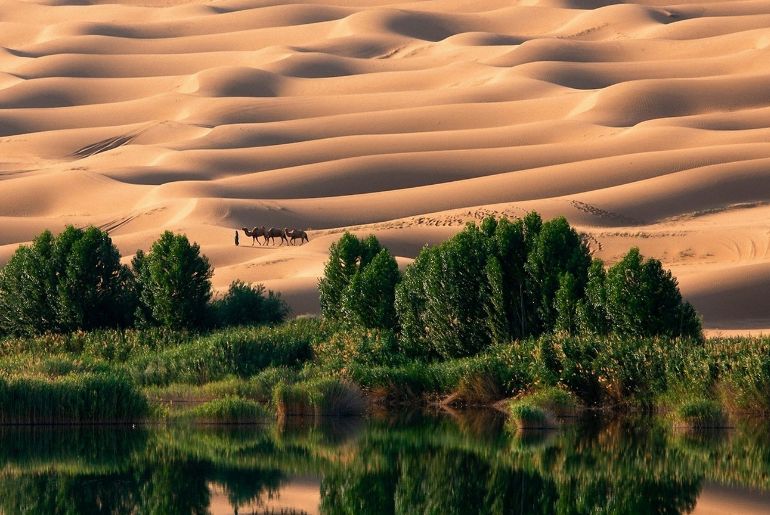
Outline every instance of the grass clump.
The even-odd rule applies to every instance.
[[[180,410],[173,415],[176,420],[188,420],[205,423],[237,424],[265,422],[272,415],[266,407],[255,401],[234,396],[229,396],[212,400],[191,408]]]
[[[511,401],[509,408],[513,423],[520,429],[539,428],[549,428],[558,426],[557,417],[567,417],[576,416],[582,407],[580,402],[574,394],[563,389],[555,387],[548,387],[527,394]]]
[[[724,411],[719,403],[709,399],[700,398],[687,401],[680,405],[673,413],[674,423],[675,427],[687,429],[696,429],[717,428],[726,427],[727,423],[727,418]]]
[[[52,378],[41,377],[23,377],[0,379],[0,423],[21,424],[92,423],[139,421],[149,413],[148,402],[132,382],[124,377],[85,373]]]
[[[544,429],[557,427],[558,425],[553,416],[541,408],[528,402],[519,402],[512,405],[510,409],[511,419],[517,428],[522,430],[531,429]]]
[[[336,379],[320,379],[293,384],[279,383],[274,390],[273,402],[280,419],[289,416],[355,416],[364,414],[366,410],[366,404],[362,393],[358,387],[350,383]]]

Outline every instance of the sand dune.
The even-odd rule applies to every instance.
[[[216,267],[215,286],[223,289],[232,279],[256,280],[282,292],[298,314],[318,310],[316,285],[329,245],[346,229],[376,233],[406,266],[424,244],[441,242],[468,222],[492,213],[519,216],[534,208],[547,216],[565,215],[587,235],[594,254],[612,263],[634,244],[671,267],[712,331],[754,331],[770,328],[770,309],[761,297],[770,276],[770,9],[766,1],[650,0],[622,3],[605,0],[437,0],[432,2],[375,0],[278,2],[273,0],[4,0],[0,15],[0,265],[43,228],[93,224],[108,229],[126,257],[149,245],[163,229],[183,231],[199,242]],[[310,228],[311,243],[295,247],[255,247],[241,234],[241,248],[231,245],[235,228],[257,225]]]

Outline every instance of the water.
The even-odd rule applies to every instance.
[[[770,513],[770,430],[761,424],[745,423],[730,431],[690,434],[672,431],[665,422],[648,418],[629,418],[611,421],[585,420],[551,432],[516,433],[505,426],[504,420],[493,412],[414,414],[304,423],[293,421],[286,427],[239,426],[118,428],[114,427],[0,428],[0,509],[4,513],[138,513],[161,514],[216,513],[441,514],[512,513],[630,513]]]

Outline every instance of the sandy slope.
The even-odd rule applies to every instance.
[[[707,327],[730,330],[770,328],[770,304],[763,299],[770,283],[770,4],[766,1],[701,1],[670,5],[660,0],[621,4],[598,0],[440,0],[393,3],[386,0],[226,0],[205,2],[176,0],[125,0],[119,4],[82,0],[0,0],[0,263],[43,228],[93,224],[109,229],[124,255],[146,246],[164,229],[184,231],[200,243],[216,267],[215,283],[220,289],[237,277],[281,290],[298,313],[317,311],[316,283],[329,245],[346,226],[377,233],[406,265],[424,243],[436,243],[487,212],[516,216],[535,208],[548,216],[565,215],[590,236],[595,254],[611,262],[635,244],[673,268],[686,294],[703,313]],[[301,247],[270,248],[232,245],[234,228],[253,225],[309,227],[311,242]]]

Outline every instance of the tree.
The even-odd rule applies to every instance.
[[[569,224],[563,216],[544,223],[533,242],[527,258],[526,269],[529,280],[529,293],[535,306],[539,331],[548,331],[555,327],[557,315],[555,303],[556,294],[560,286],[561,276],[565,273],[571,274],[575,282],[576,296],[582,297],[587,278],[587,273],[591,260],[587,247],[578,234]]]
[[[57,295],[56,312],[61,330],[90,329],[105,327],[127,326],[131,323],[135,300],[131,296],[133,279],[128,268],[120,263],[120,255],[107,233],[93,227],[82,230],[69,226],[56,239],[54,249],[54,262],[59,267],[56,291]]]
[[[158,240],[154,242],[148,254],[138,252],[133,262],[136,278],[139,307],[135,313],[140,324],[164,326],[173,328],[200,327],[206,322],[207,305],[212,295],[211,284],[212,268],[207,258],[201,255],[199,244],[191,244],[186,236],[165,231]]]
[[[282,322],[288,314],[289,308],[278,295],[272,291],[266,291],[263,284],[251,285],[240,280],[236,280],[231,283],[228,291],[222,298],[215,300],[212,304],[212,308],[215,324],[223,326],[272,324]]]
[[[369,263],[355,273],[342,295],[341,311],[344,319],[350,324],[365,328],[394,329],[397,324],[394,305],[396,286],[400,280],[400,274],[395,258],[385,249],[381,249]]]
[[[345,232],[341,238],[330,246],[329,254],[329,260],[325,265],[323,277],[319,280],[319,288],[321,311],[324,318],[331,320],[338,320],[342,316],[341,307],[343,293],[358,270],[366,261],[375,246],[376,238],[367,240],[367,245],[364,249],[364,242],[349,232]]]
[[[610,319],[612,331],[620,335],[641,336],[691,337],[702,338],[701,324],[693,307],[682,299],[676,280],[668,270],[664,270],[660,261],[656,259],[644,260],[638,248],[632,248],[622,260],[608,270],[606,281],[606,309]]]
[[[422,354],[434,354],[446,358],[473,355],[489,344],[491,340],[490,330],[486,319],[488,298],[486,276],[486,268],[489,251],[489,240],[475,224],[468,224],[464,230],[435,248],[422,251],[418,256],[409,275],[399,293],[397,307],[407,348]]]
[[[556,293],[554,302],[554,306],[556,313],[555,330],[565,332],[569,334],[576,334],[578,330],[578,324],[577,309],[581,294],[578,288],[577,282],[571,273],[565,272],[559,277],[559,288]]]
[[[120,264],[120,256],[107,233],[93,227],[84,230],[69,226],[55,238],[49,230],[36,237],[31,246],[21,246],[0,273],[0,329],[11,334],[28,335],[51,331],[58,332],[130,325],[133,308],[132,278],[127,267]]]
[[[52,233],[46,230],[35,238],[31,246],[20,246],[0,272],[0,325],[5,333],[19,335],[32,335],[58,329],[56,310],[56,269],[53,259],[54,237]]]
[[[607,312],[606,272],[602,261],[598,259],[594,259],[589,268],[584,298],[579,301],[576,309],[579,329],[581,333],[604,335],[609,333],[611,328],[611,321]]]
[[[360,239],[346,231],[339,241],[331,245],[329,261],[325,264],[324,275],[319,282],[319,288],[321,308],[324,318],[350,326],[394,329],[397,323],[394,309],[395,289],[401,277],[395,260],[388,250],[383,248],[375,236],[371,235],[365,239]]]

